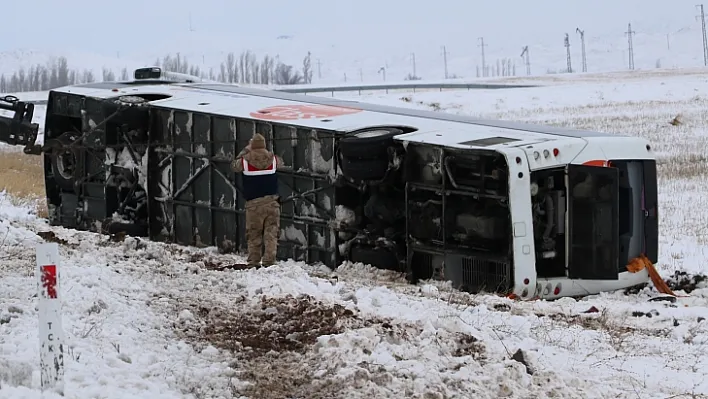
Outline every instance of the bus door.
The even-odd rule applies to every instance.
[[[568,203],[567,218],[568,234],[566,244],[568,278],[575,279],[604,280],[617,280],[619,276],[619,175],[618,168],[577,165],[568,165],[566,171],[566,182]]]

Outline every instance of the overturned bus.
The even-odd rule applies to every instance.
[[[193,246],[215,246],[225,253],[245,250],[243,198],[239,189],[240,178],[231,170],[230,163],[256,131],[266,136],[269,147],[290,167],[279,174],[282,215],[278,257],[335,267],[346,260],[404,272],[410,280],[439,279],[450,281],[460,290],[495,292],[524,298],[586,295],[649,282],[648,270],[629,270],[629,262],[640,257],[655,264],[658,254],[657,182],[655,159],[648,141],[640,138],[501,121],[480,120],[469,117],[199,81],[153,68],[137,69],[133,81],[93,83],[61,88],[49,91],[43,145],[34,145],[39,126],[32,121],[33,105],[8,96],[0,107],[14,112],[14,117],[0,119],[0,141],[25,146],[25,152],[44,156],[46,192],[50,223],[74,229],[145,236],[153,240]]]

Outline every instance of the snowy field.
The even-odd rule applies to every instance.
[[[513,90],[458,91],[340,96],[367,101],[505,119],[512,119],[639,135],[649,138],[660,153],[660,271],[680,296],[674,301],[649,301],[657,292],[650,287],[583,298],[520,302],[492,295],[467,295],[435,282],[412,287],[399,276],[348,263],[334,271],[287,261],[271,268],[251,271],[224,269],[244,259],[210,250],[170,246],[132,238],[123,240],[51,227],[8,195],[0,195],[0,398],[59,398],[39,391],[34,245],[46,240],[58,242],[63,260],[64,327],[67,341],[66,398],[435,398],[708,398],[708,284],[678,284],[676,273],[707,274],[708,235],[706,149],[708,79],[700,74],[664,74],[624,79],[615,77],[548,80],[549,87]],[[679,115],[677,126],[668,123]]]

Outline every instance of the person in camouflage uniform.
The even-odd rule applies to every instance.
[[[270,266],[275,263],[280,227],[280,208],[276,170],[283,169],[284,165],[281,158],[267,150],[265,139],[261,134],[256,133],[245,148],[236,157],[232,163],[232,169],[238,173],[242,173],[242,192],[245,199],[246,229],[246,235],[248,250],[248,266],[259,267],[262,259],[262,266]],[[262,244],[266,248],[262,255]]]

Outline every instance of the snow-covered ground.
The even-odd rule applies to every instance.
[[[688,398],[708,395],[708,361],[704,353],[708,342],[708,285],[702,282],[674,301],[648,301],[657,294],[650,286],[633,293],[615,292],[574,300],[518,302],[492,295],[467,295],[438,282],[411,286],[397,275],[347,263],[334,271],[293,262],[283,262],[271,268],[252,271],[221,269],[244,260],[239,256],[218,254],[214,250],[178,247],[129,238],[122,240],[51,227],[5,195],[0,196],[0,398],[57,398],[39,391],[39,349],[34,272],[34,244],[47,240],[58,242],[63,261],[64,328],[67,336],[66,397],[71,398],[501,398]],[[708,233],[706,167],[706,79],[700,75],[669,75],[640,78],[549,82],[549,87],[514,90],[457,91],[351,96],[368,101],[500,118],[525,120],[641,135],[650,138],[662,156],[660,171],[661,240],[659,270],[669,281],[676,272],[707,274]],[[675,126],[667,123],[679,113],[682,124]]]

